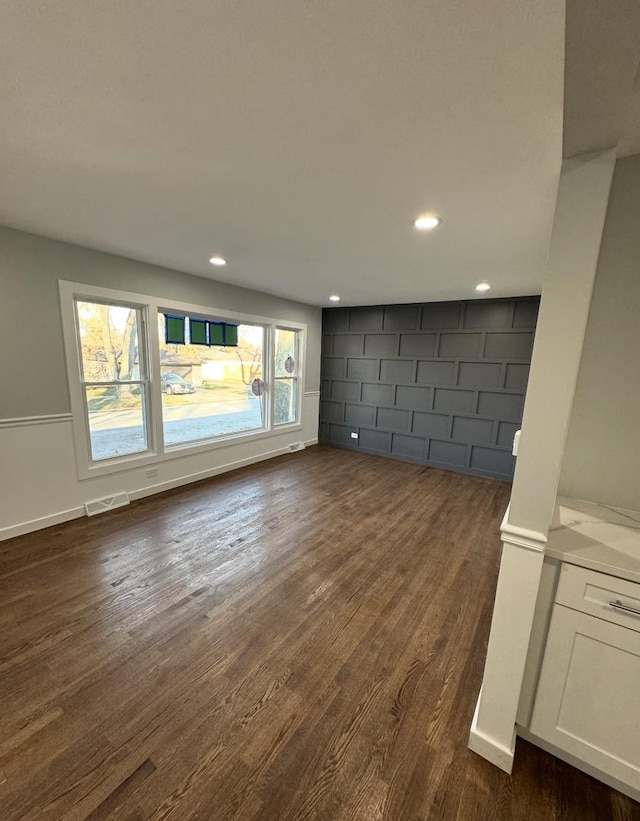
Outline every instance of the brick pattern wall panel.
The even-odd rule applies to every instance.
[[[395,406],[410,410],[426,410],[431,407],[430,403],[431,395],[431,389],[423,387],[416,387],[409,385],[399,385],[396,387]]]
[[[513,419],[521,419],[523,407],[523,396],[515,393],[511,393],[488,391],[479,391],[477,407],[478,413],[487,416],[494,418]]]
[[[336,444],[342,444],[346,445],[350,444],[351,438],[349,427],[337,424],[329,424],[329,439]]]
[[[433,334],[405,333],[400,334],[400,355],[411,357],[419,356],[432,357],[435,353],[435,345],[437,337]]]
[[[347,358],[346,375],[348,379],[356,381],[378,379],[379,363],[377,359],[353,358]]]
[[[377,420],[376,427],[383,428],[395,431],[408,431],[410,423],[410,411],[404,410],[384,408],[381,407],[377,409]]]
[[[511,453],[513,437],[520,425],[539,304],[538,296],[509,299],[332,309],[324,310],[320,440],[339,446],[416,462],[511,480],[515,463]]]
[[[394,386],[382,384],[363,383],[361,397],[363,402],[372,404],[378,406],[393,406]]]
[[[528,364],[510,363],[506,365],[505,383],[504,384],[507,389],[513,390],[524,393],[528,382],[529,372],[530,368]]]
[[[356,311],[350,311],[349,331],[376,331],[381,329],[382,323],[383,309],[377,308],[363,308]]]
[[[516,423],[501,421],[498,424],[498,429],[496,442],[499,447],[510,450],[512,449],[513,442],[516,432],[520,427],[520,423]]]
[[[467,305],[464,314],[464,327],[475,329],[502,328],[508,328],[511,315],[511,306],[506,302],[493,302],[479,302]]]
[[[358,356],[362,355],[362,350],[363,344],[361,335],[347,334],[335,334],[333,337],[332,353],[336,356],[346,356],[353,355]]]
[[[441,303],[433,303],[422,306],[421,315],[421,329],[431,329],[438,330],[457,329],[460,325],[460,320],[461,304],[454,302],[445,302]]]
[[[474,402],[474,395],[473,391],[441,388],[435,388],[433,406],[434,410],[441,412],[460,413],[468,413],[472,411]]]
[[[357,400],[359,397],[359,383],[336,380],[331,380],[330,398],[334,400]]]
[[[337,309],[326,314],[323,318],[323,329],[325,334],[331,334],[343,332],[347,332],[349,329],[349,310]]]
[[[413,382],[414,364],[412,360],[405,360],[396,358],[394,359],[382,359],[380,362],[380,379],[385,382],[392,382],[396,383],[400,381],[404,383],[409,383]]]
[[[429,457],[432,462],[443,465],[461,467],[466,466],[468,459],[468,447],[463,444],[432,439],[429,446]]]
[[[413,416],[412,432],[427,438],[435,437],[439,439],[446,438],[449,434],[451,426],[451,421],[449,417],[445,415],[430,413],[425,413],[418,411],[414,411]]]
[[[333,357],[325,356],[322,363],[323,375],[327,379],[340,379],[346,377],[346,372],[347,360],[341,357]]]
[[[434,385],[450,385],[454,384],[455,372],[455,362],[439,361],[423,361],[419,360],[417,363],[416,382],[421,384]]]
[[[409,306],[395,306],[384,308],[383,330],[387,331],[411,331],[418,328],[419,307],[414,305]]]
[[[362,426],[369,427],[373,427],[375,423],[376,413],[376,408],[372,406],[351,404],[346,404],[344,420],[350,425],[358,427]]]
[[[377,451],[383,453],[389,453],[390,434],[380,431],[365,428],[361,430],[359,442],[362,449],[370,451]]]
[[[395,334],[366,334],[364,338],[364,351],[366,356],[391,356],[397,354],[397,338]]]
[[[475,446],[471,448],[471,467],[482,471],[486,473],[502,474],[510,469],[512,458],[508,452],[501,450]]]
[[[320,412],[323,421],[328,422],[344,422],[345,408],[343,403],[326,400],[322,400]]]
[[[459,441],[486,444],[491,444],[493,439],[494,422],[488,419],[461,417],[463,416],[454,416],[452,430],[452,438]]]
[[[502,367],[500,363],[474,362],[459,362],[458,385],[465,387],[481,387],[485,388],[492,387],[500,387],[501,383],[501,379]]]
[[[419,437],[411,436],[403,434],[394,434],[392,436],[391,450],[392,454],[409,458],[413,460],[422,461],[424,457],[425,440]]]
[[[539,305],[538,301],[522,301],[515,304],[513,328],[536,328]]]
[[[463,334],[449,333],[440,335],[440,339],[439,356],[449,358],[478,356],[482,337],[480,333],[469,333]]]
[[[489,358],[510,359],[523,359],[530,362],[534,337],[533,333],[496,333],[486,333],[485,352],[485,357]]]

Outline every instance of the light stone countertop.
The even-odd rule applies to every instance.
[[[640,583],[640,512],[624,510],[594,503],[559,496],[556,521],[549,530],[546,554],[559,560]]]

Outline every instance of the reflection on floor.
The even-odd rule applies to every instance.
[[[638,818],[636,804],[532,746],[520,743],[512,779],[466,749],[467,735],[481,678],[499,559],[498,527],[511,490],[503,483],[325,447],[317,447],[142,501],[102,517],[79,520],[0,544],[0,801],[3,821],[22,819],[320,819],[324,821],[439,819],[580,819]]]

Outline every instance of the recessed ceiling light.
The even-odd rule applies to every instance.
[[[329,300],[336,303],[340,301],[341,299],[341,297],[337,295],[331,295],[330,297],[329,295]]]
[[[441,218],[433,214],[427,214],[419,216],[415,219],[413,224],[416,229],[422,231],[431,231],[440,225],[442,221]]]
[[[209,260],[210,263],[215,266],[222,266],[226,265],[226,261],[222,256],[218,255],[213,255]]]
[[[490,290],[491,289],[491,285],[489,283],[485,282],[481,282],[475,286],[475,290],[481,292],[485,292]]]

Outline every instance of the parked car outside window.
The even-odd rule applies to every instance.
[[[188,394],[195,393],[196,389],[193,383],[185,381],[184,379],[177,374],[173,373],[161,375],[161,392],[168,395],[175,394]]]

